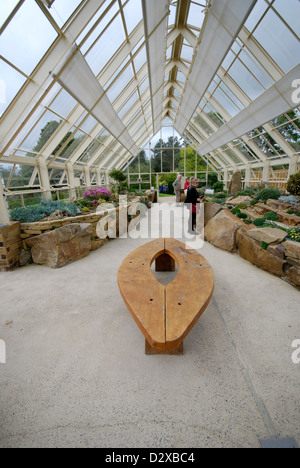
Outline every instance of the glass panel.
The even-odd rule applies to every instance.
[[[89,116],[85,122],[80,125],[80,129],[84,132],[86,133],[90,133],[92,130],[98,123],[93,116]]]
[[[235,105],[223,91],[219,88],[217,88],[214,94],[214,97],[222,107],[226,110],[228,114],[232,116],[236,115],[239,111],[239,110]]]
[[[254,32],[254,36],[282,69],[286,73],[299,63],[300,59],[300,49],[299,42],[295,37],[273,11],[270,10],[266,15],[258,27]]]
[[[26,78],[20,74],[14,69],[4,62],[5,61],[0,60],[0,118],[4,112],[19,90],[25,82]]]
[[[256,99],[264,90],[264,89],[239,60],[236,60],[233,64],[229,71],[229,74],[240,87],[249,97],[252,100]]]
[[[140,52],[136,55],[134,59],[135,71],[138,72],[146,62],[147,60],[146,53],[146,49],[147,48],[143,47]]]
[[[300,5],[299,0],[289,0],[287,5],[287,0],[276,0],[273,6],[294,31],[299,37],[300,31]]]
[[[139,87],[140,95],[142,96],[146,89],[149,89],[149,81],[148,76]]]
[[[170,7],[170,14],[168,20],[168,25],[170,26],[175,24],[176,16],[176,5],[171,4]]]
[[[6,0],[4,1],[2,0],[1,4],[0,15],[0,26],[2,26],[12,12],[16,6],[18,4],[19,0]]]
[[[266,71],[262,71],[262,68],[251,53],[248,50],[247,53],[244,51],[242,51],[239,56],[239,58],[255,76],[266,89],[268,89],[274,82],[274,81],[271,77]]]
[[[92,45],[97,39],[114,16],[118,12],[119,8],[118,6],[118,2],[117,1],[102,19],[95,29],[81,48],[81,51],[84,55]],[[101,16],[107,6],[105,1],[104,4],[101,8],[97,16],[91,20],[91,21],[76,42],[79,44],[86,34],[88,34],[91,29],[96,22]]]
[[[198,5],[191,3],[189,11],[188,19],[187,23],[193,27],[200,28],[201,28],[205,17],[205,13],[201,11],[204,9],[203,6]]]
[[[122,119],[125,115],[130,109],[138,100],[139,99],[138,94],[139,93],[135,92],[133,94],[123,106],[118,112],[118,116]]]
[[[11,187],[19,187],[28,186],[29,183],[34,170],[34,166],[25,166],[17,165],[15,168],[12,178],[9,185]]]
[[[6,58],[28,75],[30,74],[44,55],[57,36],[56,32],[41,10],[33,0],[26,0],[7,27],[0,38],[0,54]]]
[[[54,133],[57,129],[62,121],[56,115],[49,111],[47,111],[40,120],[27,137],[25,141],[24,141],[20,147],[30,151],[39,152],[44,146]]]
[[[126,40],[122,21],[120,15],[118,15],[110,26],[106,30],[101,37],[93,47],[86,57],[88,63],[96,76],[103,69],[106,64],[112,57],[122,44]]]
[[[133,30],[142,19],[142,13],[141,0],[130,0],[126,5],[124,8],[124,12],[126,23],[127,31],[129,35],[130,35]]]
[[[4,187],[7,187],[7,184],[12,170],[14,166],[13,164],[1,163],[0,164],[0,177],[2,181]]]
[[[267,5],[265,1],[266,0],[258,0],[254,8],[248,18],[245,24],[246,28],[251,32],[253,31],[254,27],[255,27],[265,11],[266,11]]]
[[[83,141],[86,137],[86,136],[83,132],[79,131],[73,135],[73,136],[71,140],[68,144],[67,146],[60,155],[60,157],[63,157],[64,159],[68,159],[75,151]]]
[[[134,78],[134,76],[131,64],[130,64],[117,79],[112,85],[108,91],[107,90],[107,95],[111,102],[113,103],[119,94],[124,92],[124,90],[132,79]]]
[[[53,102],[50,106],[51,110],[52,110],[61,116],[66,119],[70,113],[75,107],[77,105],[77,101],[67,92],[63,89],[57,96]]]
[[[183,60],[192,61],[194,51],[192,47],[186,44],[183,44],[181,53],[181,57]]]
[[[72,14],[76,9],[78,7],[82,0],[72,0],[72,2],[69,1],[71,0],[55,0],[55,2],[51,8],[50,11],[53,17],[59,26],[62,27],[70,17]]]

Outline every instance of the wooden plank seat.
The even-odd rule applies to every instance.
[[[122,262],[118,274],[118,283],[121,295],[127,307],[146,339],[146,354],[183,354],[183,340],[195,324],[210,302],[214,287],[214,278],[212,269],[206,259],[193,249],[186,249],[184,244],[174,239],[168,238],[158,238],[136,249]],[[178,266],[178,273],[175,279],[167,286],[163,286],[155,277],[151,269],[152,263],[156,260],[156,270],[175,271],[175,261]]]

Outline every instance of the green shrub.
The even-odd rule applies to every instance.
[[[212,187],[216,192],[221,191],[222,191],[224,186],[223,182],[222,182],[219,181],[215,183]]]
[[[217,203],[223,205],[225,204],[225,199],[223,198],[214,198],[213,197],[212,202]]]
[[[246,224],[252,224],[252,223],[251,219],[243,219],[243,222]]]
[[[263,218],[256,218],[253,222],[254,225],[258,227],[260,227],[264,225],[265,223],[265,219]]]
[[[262,249],[266,250],[268,248],[269,244],[266,242],[262,241],[261,244]]]
[[[266,219],[272,221],[279,221],[279,219],[276,213],[274,212],[269,212],[264,215],[265,220]]]
[[[238,213],[237,216],[241,219],[247,219],[248,217],[246,213]]]
[[[269,199],[277,199],[281,196],[281,192],[279,189],[273,188],[264,188],[258,192],[255,198],[258,200],[266,201]]]
[[[234,214],[240,214],[241,212],[242,211],[238,208],[234,208],[234,210],[233,208],[231,212]]]
[[[35,222],[49,216],[53,213],[58,210],[68,215],[75,216],[79,211],[76,205],[71,203],[69,204],[57,201],[43,201],[37,206],[32,206],[25,208],[18,208],[11,210],[10,214],[13,221],[28,222]]]
[[[239,196],[253,196],[255,193],[254,189],[250,188],[248,189],[246,189],[237,193],[236,195]]]
[[[254,199],[250,201],[250,206],[253,206],[258,203],[258,200]]]
[[[285,212],[288,214],[294,214],[294,210],[290,209],[289,209]]]
[[[249,206],[245,203],[239,203],[236,207],[236,208],[243,209],[247,209],[248,207]]]
[[[288,181],[287,184],[287,191],[291,194],[296,196],[300,196],[300,174],[299,172],[296,174],[294,174],[290,176]]]

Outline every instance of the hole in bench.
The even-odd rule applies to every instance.
[[[158,281],[164,286],[166,286],[172,282],[176,277],[178,273],[178,266],[176,262],[168,254],[164,253],[158,257],[153,263],[151,267],[153,274]]]

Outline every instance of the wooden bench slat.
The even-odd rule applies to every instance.
[[[122,297],[127,307],[137,324],[148,341],[152,346],[163,347],[165,342],[165,287],[157,281],[151,270],[151,265],[155,257],[159,252],[164,250],[164,243],[163,239],[159,239],[137,249],[124,260],[119,270],[118,277],[118,283]]]

